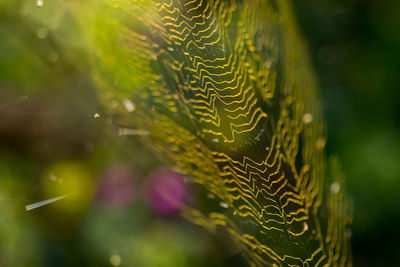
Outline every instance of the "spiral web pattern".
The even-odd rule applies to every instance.
[[[259,266],[350,266],[351,259],[347,226],[351,220],[347,198],[341,187],[344,179],[338,171],[328,175],[324,156],[325,136],[317,87],[303,41],[298,31],[288,0],[260,0],[104,0],[90,2],[90,14],[82,24],[93,50],[94,77],[99,85],[101,98],[120,126],[144,129],[150,133],[146,140],[147,144],[205,191],[203,197],[213,204],[196,207],[181,205],[182,215],[191,221],[213,231],[226,230],[243,253],[250,265]],[[134,104],[135,110],[126,107],[127,100]],[[338,169],[336,160],[332,160],[332,170]]]

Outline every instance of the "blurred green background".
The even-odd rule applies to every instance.
[[[165,170],[155,156],[142,147],[139,137],[120,136],[110,117],[104,116],[96,98],[85,52],[85,43],[72,16],[61,4],[61,0],[46,1],[0,0],[0,266],[242,266],[235,252],[222,249],[223,237],[212,236],[202,229],[183,220],[172,211],[167,214],[149,201],[146,180],[157,179],[157,170]],[[400,266],[399,224],[400,220],[400,109],[396,102],[400,99],[400,1],[359,0],[339,1],[296,0],[294,3],[300,27],[304,33],[321,86],[328,129],[327,155],[339,154],[347,179],[347,188],[354,201],[355,213],[352,229],[352,242],[355,266]],[[63,200],[29,211],[24,210],[26,205],[58,196],[66,196]]]
[[[313,60],[320,82],[324,101],[328,132],[328,141],[327,146],[328,154],[338,154],[341,159],[344,171],[347,177],[347,189],[353,198],[355,206],[352,234],[352,242],[355,266],[400,266],[400,153],[400,1],[376,0],[321,1],[313,0],[298,1],[294,1],[301,28],[306,37]]]

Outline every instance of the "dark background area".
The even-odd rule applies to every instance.
[[[295,0],[294,4],[301,29],[306,37],[315,68],[319,78],[324,102],[328,132],[327,155],[337,154],[341,157],[342,166],[347,178],[347,189],[354,201],[354,220],[352,228],[352,242],[355,266],[400,266],[400,233],[399,229],[400,221],[400,70],[400,1],[374,0],[327,1],[309,0],[305,1]]]

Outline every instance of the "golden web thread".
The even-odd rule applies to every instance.
[[[208,192],[215,204],[211,207],[199,208],[183,206],[181,215],[213,232],[224,228],[243,251],[250,265],[261,266],[351,266],[351,257],[346,228],[350,221],[343,191],[327,190],[326,167],[324,155],[325,136],[317,87],[303,42],[300,36],[288,1],[236,0],[193,0],[187,1],[104,0],[90,2],[91,14],[84,22],[95,55],[93,61],[94,76],[100,89],[100,94],[110,114],[116,115],[121,126],[142,129],[149,132],[148,145],[166,158],[176,169],[189,177]],[[127,98],[135,104],[135,112],[123,108]]]

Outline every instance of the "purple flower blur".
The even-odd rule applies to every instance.
[[[186,200],[187,196],[187,190],[184,181],[183,176],[166,168],[162,168],[153,172],[148,178],[145,185],[145,196],[151,208],[159,215],[170,215],[176,213],[179,209],[180,205]]]
[[[121,207],[125,206],[131,202],[133,198],[135,192],[135,188],[134,173],[128,166],[120,164],[116,164],[118,165],[113,165],[106,169],[102,175],[103,177],[102,181],[100,184],[98,192],[98,196],[101,201],[111,205],[115,207]]]

